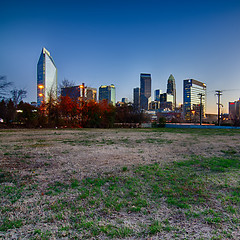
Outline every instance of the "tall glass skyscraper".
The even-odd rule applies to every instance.
[[[148,110],[148,104],[150,103],[151,99],[151,74],[141,73],[140,76],[140,109]]]
[[[106,100],[109,102],[107,103],[112,103],[115,107],[116,101],[116,90],[114,85],[113,84],[108,86],[103,86],[103,85],[99,87],[99,101]]]
[[[169,77],[167,85],[167,94],[173,95],[173,107],[172,105],[173,111],[176,107],[176,88],[175,79],[172,74]]]
[[[183,109],[185,120],[190,121],[195,121],[199,119],[200,115],[200,111],[203,117],[205,116],[206,100],[205,102],[206,92],[206,85],[203,83],[199,81],[192,79],[185,79],[187,80],[183,80]],[[200,98],[202,94],[202,106],[200,106]],[[200,107],[202,107],[201,112]]]
[[[162,90],[158,89],[157,88],[154,92],[154,101],[160,101],[160,95],[162,94]]]
[[[40,106],[42,102],[47,101],[50,95],[51,94],[53,98],[57,98],[57,69],[55,64],[51,56],[50,57],[50,52],[43,48],[37,65],[37,105]]]
[[[133,101],[134,109],[139,110],[140,108],[140,88],[138,87],[136,88],[134,88],[133,91]]]

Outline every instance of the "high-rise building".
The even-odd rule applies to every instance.
[[[148,110],[148,106],[151,101],[151,74],[141,73],[140,76],[140,109]]]
[[[154,101],[160,101],[160,95],[162,94],[162,90],[158,89],[157,88],[154,92]]]
[[[50,95],[54,98],[58,97],[57,96],[57,69],[55,64],[51,56],[50,57],[50,52],[43,48],[37,65],[37,105],[40,106],[42,102],[47,101]]]
[[[172,74],[171,74],[168,79],[167,88],[167,93],[173,95],[173,111],[176,107],[176,88],[175,79]]]
[[[99,101],[106,100],[107,100],[109,104],[110,103],[114,105],[115,107],[116,101],[116,90],[114,85],[113,84],[108,86],[103,86],[103,85],[99,87]]]
[[[183,80],[183,111],[185,119],[185,120],[190,121],[194,121],[198,120],[200,116],[200,112],[202,113],[202,117],[205,117],[206,101],[205,102],[206,90],[206,84],[196,80],[192,79],[185,79],[187,80]]]
[[[133,91],[133,105],[136,110],[139,110],[140,108],[140,88],[138,87],[136,88],[134,88]]]

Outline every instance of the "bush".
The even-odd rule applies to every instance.
[[[158,126],[163,128],[164,126],[165,128],[166,122],[166,118],[162,117],[160,117],[159,120],[159,125]]]

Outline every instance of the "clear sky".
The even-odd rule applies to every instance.
[[[83,82],[88,86],[97,88],[101,85],[115,84],[118,101],[124,96],[132,100],[133,88],[140,85],[140,73],[152,73],[152,94],[155,89],[160,88],[165,92],[169,75],[173,74],[175,78],[177,87],[177,103],[182,103],[182,88],[184,79],[191,78],[207,83],[207,113],[217,113],[216,97],[213,90],[225,90],[222,97],[224,113],[228,111],[228,101],[238,100],[240,96],[240,0],[234,0],[140,0],[91,0],[77,1],[71,0],[63,1],[59,0],[53,1],[49,0],[33,1],[0,0],[0,75],[6,75],[8,80],[13,82],[17,88],[24,88],[28,91],[26,101],[36,101],[36,66],[43,46],[50,52],[58,69],[58,83],[65,78],[78,84]]]

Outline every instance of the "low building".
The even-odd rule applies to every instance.
[[[89,101],[94,100],[92,101],[97,101],[97,89],[95,88],[86,87],[84,83],[81,84],[83,85],[79,85],[70,87],[65,87],[61,89],[61,96],[68,96],[72,99],[74,100],[85,101]]]
[[[238,100],[233,102],[229,102],[229,119],[232,120],[240,119],[240,99]]]

